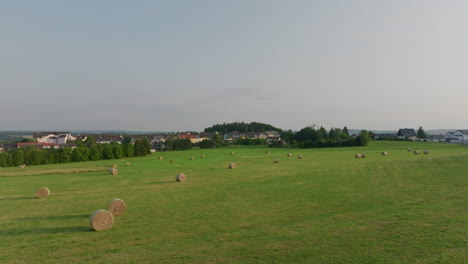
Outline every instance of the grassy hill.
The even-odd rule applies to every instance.
[[[161,153],[142,158],[29,167],[23,170],[16,168],[0,168],[0,263],[361,263],[467,263],[468,220],[468,148],[455,145],[414,142],[372,142],[369,147],[318,149],[274,149],[262,147],[241,147]],[[92,211],[105,208],[111,198],[121,198],[128,204],[128,211],[124,216],[116,217],[113,229],[99,232],[91,231],[88,221]],[[49,199],[43,200],[33,198],[35,191],[45,185],[53,192]],[[118,164],[119,174],[113,176],[104,171],[114,163]],[[414,155],[405,149],[431,150],[429,155]],[[174,182],[175,175],[182,172],[187,175],[187,182]],[[226,167],[230,161],[237,162],[238,168],[230,170]],[[368,154],[366,159],[354,159],[356,152]],[[388,151],[386,158],[380,155],[380,151]],[[299,154],[305,156],[301,161],[295,157]],[[273,163],[274,158],[280,158],[278,165]],[[293,157],[287,157],[288,152],[294,153]],[[128,160],[132,166],[123,166]],[[198,158],[203,154],[207,155],[205,159]]]

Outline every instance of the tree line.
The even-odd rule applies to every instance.
[[[18,148],[12,151],[0,153],[0,167],[5,167],[18,166],[22,164],[31,165],[37,165],[63,163],[118,159],[126,157],[132,157],[145,156],[151,153],[150,150],[150,144],[147,139],[136,140],[134,144],[121,144],[117,143],[105,144],[95,144],[92,139],[82,142],[77,142],[77,146],[73,148],[69,147],[66,147],[58,149],[54,148],[44,149],[36,149],[33,145],[25,148]]]
[[[263,132],[268,131],[274,131],[281,132],[282,130],[271,125],[257,122],[246,123],[244,122],[232,122],[234,123],[230,123],[216,124],[210,127],[204,129],[205,132],[217,132],[221,134],[225,134],[230,133],[234,131],[236,131],[240,133]]]
[[[307,148],[334,147],[359,146],[366,146],[370,140],[370,136],[368,131],[362,130],[358,136],[354,138],[350,136],[347,127],[341,128],[331,128],[328,132],[324,127],[317,128],[314,126],[308,126],[297,132],[290,130],[285,131],[281,134],[282,142],[276,142],[270,146],[275,147],[280,147],[286,144],[292,147]]]

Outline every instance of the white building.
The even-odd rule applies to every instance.
[[[77,137],[73,137],[70,132],[66,134],[50,134],[37,137],[36,138],[37,142],[42,143],[50,143],[62,145],[65,144],[70,141],[75,141]]]
[[[458,140],[457,144],[458,143],[463,144],[468,144],[468,130],[458,130],[452,133],[453,137],[457,138]]]

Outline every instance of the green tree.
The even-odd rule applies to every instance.
[[[113,153],[115,158],[118,159],[122,158],[124,155],[122,147],[122,145],[118,143],[115,142],[110,145],[112,145]]]
[[[50,149],[45,150],[45,155],[44,159],[46,159],[48,164],[53,164],[58,163],[58,151],[54,147],[48,148]]]
[[[347,127],[345,126],[342,131],[342,133],[346,135],[348,138],[350,135]]]
[[[105,159],[112,159],[114,158],[114,154],[112,148],[110,144],[103,144],[104,146],[103,145],[102,157]]]
[[[84,142],[87,147],[90,148],[96,145],[96,139],[92,136],[88,136]]]
[[[135,141],[134,150],[134,156],[145,156],[151,153],[149,141],[145,138],[138,140]]]
[[[0,167],[9,167],[14,165],[11,162],[10,153],[6,152],[2,152],[4,153],[0,153]]]
[[[338,132],[332,127],[329,132],[328,134],[328,138],[333,139],[337,139],[338,137]]]
[[[102,153],[98,147],[96,146],[94,146],[89,149],[89,154],[88,159],[94,161],[100,160],[102,157]]]
[[[89,157],[89,148],[82,146],[81,146],[73,149],[71,155],[71,160],[74,162],[80,162],[87,161]]]
[[[425,131],[422,127],[423,126],[420,126],[417,132],[417,137],[420,139],[426,139],[427,137],[427,135]]]
[[[29,165],[38,165],[43,164],[43,152],[42,150],[32,149],[29,155],[30,156],[30,160],[28,164]]]
[[[132,140],[132,137],[127,135],[126,135],[123,137],[122,144],[130,144]]]
[[[72,151],[70,147],[66,147],[61,149],[60,149],[58,153],[59,153],[58,156],[59,157],[58,159],[59,163],[67,163],[71,161],[71,157]]]
[[[24,153],[22,149],[15,149],[12,154],[12,162],[13,166],[18,166],[25,163],[24,160]]]
[[[281,135],[281,139],[285,142],[289,144],[292,144],[294,137],[294,132],[291,130],[286,130],[288,131],[283,131],[283,133]]]
[[[124,156],[127,157],[133,157],[134,155],[134,145],[132,144],[124,144],[123,147]]]
[[[327,132],[325,128],[321,126],[319,130],[318,129],[318,133],[319,139],[326,139],[327,137]]]
[[[202,149],[214,148],[216,147],[216,143],[213,140],[209,139],[205,139],[201,141],[199,145],[201,150]]]
[[[370,140],[370,138],[368,133],[369,132],[365,130],[361,130],[361,131],[357,138],[356,139],[356,144],[359,146],[366,146]]]

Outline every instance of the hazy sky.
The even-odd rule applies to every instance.
[[[238,121],[256,121],[268,123],[284,129],[299,129],[311,124],[338,127],[377,129],[397,129],[401,127],[448,128],[468,128],[468,1],[410,0],[370,1],[256,0],[185,0],[148,1],[88,0],[72,1],[56,0],[0,1],[0,130],[42,130],[113,129],[152,131],[201,130],[215,123]]]

